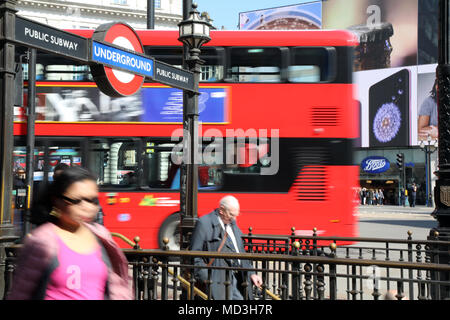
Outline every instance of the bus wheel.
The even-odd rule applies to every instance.
[[[169,250],[180,250],[180,232],[179,228],[180,222],[180,213],[174,213],[166,218],[162,224],[159,230],[158,239],[159,246],[162,250],[164,248],[164,244],[163,239],[166,238],[169,240],[168,247],[169,245]]]

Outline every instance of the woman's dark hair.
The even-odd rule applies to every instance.
[[[70,167],[68,166],[61,171],[58,175],[54,176],[54,181],[51,183],[46,185],[42,185],[42,190],[40,190],[36,197],[37,201],[33,201],[33,206],[31,212],[32,217],[31,221],[33,224],[40,225],[46,222],[54,221],[54,217],[50,215],[56,199],[61,197],[72,184],[80,181],[89,180],[95,182],[97,181],[95,176],[91,172],[84,168],[78,166]]]
[[[51,198],[60,198],[72,184],[77,182],[86,180],[90,180],[97,183],[96,177],[88,170],[84,168],[77,166],[72,167],[68,167],[62,170],[59,174],[55,176],[50,188],[50,192]]]
[[[55,175],[56,174],[60,172],[57,171],[61,171],[66,169],[70,167],[68,164],[61,162],[59,163],[55,166],[53,171]]]
[[[437,101],[437,80],[436,78],[432,88],[430,92],[430,96],[436,103]]]

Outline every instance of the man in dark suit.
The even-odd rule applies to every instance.
[[[226,196],[220,200],[219,208],[199,219],[192,236],[191,245],[191,250],[201,251],[235,253],[237,252],[244,253],[245,251],[242,239],[242,233],[236,223],[236,218],[239,214],[240,209],[238,200],[232,196]],[[247,272],[247,276],[245,280],[244,272],[231,272],[231,286],[228,287],[229,298],[233,300],[240,300],[244,299],[244,289],[241,285],[246,281],[248,285],[248,292],[247,299],[253,299],[252,289],[251,283],[261,288],[262,282],[261,277],[252,271]],[[226,297],[226,287],[224,283],[227,279],[225,270],[216,269],[212,269],[211,274],[211,295],[214,300],[224,300]],[[254,268],[249,260],[232,259],[214,259],[211,265],[223,267],[233,267]],[[194,258],[194,264],[202,268],[196,268],[194,274],[197,280],[205,282],[208,278],[208,269],[204,267],[210,263],[209,259]]]

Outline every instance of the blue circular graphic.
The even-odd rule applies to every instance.
[[[384,103],[378,110],[374,118],[373,123],[373,132],[377,140],[383,143],[388,142],[395,138],[399,131],[401,124],[402,116],[401,118],[401,113],[397,105],[393,103]]]

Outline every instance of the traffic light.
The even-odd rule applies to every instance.
[[[397,156],[397,160],[396,162],[399,169],[402,169],[404,165],[404,154],[402,153],[398,153]]]
[[[109,159],[109,152],[104,152],[103,157],[103,166],[106,167],[107,167]]]

